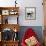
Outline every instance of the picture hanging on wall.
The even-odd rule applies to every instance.
[[[35,20],[36,18],[36,8],[34,7],[26,7],[25,10],[25,16],[26,20]]]

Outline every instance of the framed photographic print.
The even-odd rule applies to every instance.
[[[26,20],[35,20],[36,18],[36,8],[34,7],[26,7],[25,10],[25,16]]]

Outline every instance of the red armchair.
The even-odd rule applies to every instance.
[[[31,28],[27,29],[27,31],[25,33],[24,37],[22,39],[21,46],[41,46],[40,42],[38,41],[36,37],[37,37],[36,33],[34,32],[32,28]],[[33,40],[35,41],[32,41]],[[30,42],[31,41],[33,42]],[[29,43],[29,44],[28,45],[28,43]],[[34,43],[36,44],[33,44]]]

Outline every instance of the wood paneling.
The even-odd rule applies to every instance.
[[[45,46],[46,46],[46,0],[43,0],[43,4],[44,12],[44,42]]]
[[[3,46],[18,46],[18,41],[13,42],[15,41],[5,41],[4,43],[3,41]]]
[[[14,25],[16,24],[2,24],[1,26],[0,24],[1,31],[6,28],[9,28],[13,30],[13,32],[15,28],[18,32],[19,30],[19,25],[18,24]]]
[[[46,0],[43,0],[43,4],[44,12],[44,26],[46,26]]]

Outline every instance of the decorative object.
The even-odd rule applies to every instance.
[[[6,28],[4,30],[3,29],[2,40],[7,41],[12,39],[12,30],[10,28]]]
[[[15,8],[17,3],[16,1],[18,0],[15,0]]]
[[[9,10],[2,10],[2,15],[9,15]]]
[[[15,27],[14,32],[17,32],[16,28]]]
[[[18,40],[18,32],[14,32],[13,40],[16,41],[14,40]]]
[[[13,15],[14,13],[14,11],[12,9],[10,12],[10,15]]]
[[[37,44],[38,40],[33,36],[31,37],[29,37],[29,38],[25,40],[25,42],[27,45],[28,46],[35,46]]]
[[[34,7],[26,7],[25,10],[25,18],[28,20],[35,20],[36,18],[36,8]]]
[[[22,39],[21,46],[42,46],[38,39],[36,32],[34,32],[34,31],[32,28],[28,28],[25,33]]]
[[[12,15],[17,15],[18,12],[14,10],[10,10],[9,14]]]

